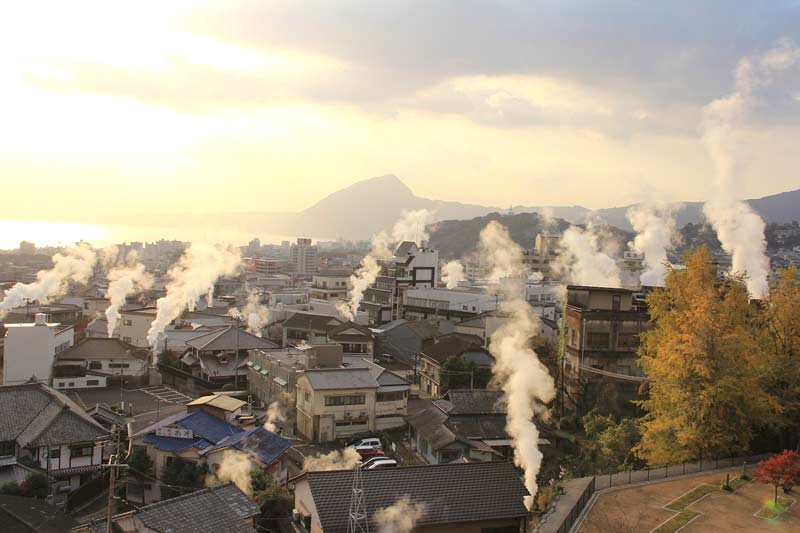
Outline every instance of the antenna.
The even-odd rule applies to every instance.
[[[350,503],[348,527],[347,533],[369,533],[369,523],[364,500],[364,494],[362,473],[360,463],[357,463],[354,469],[354,473],[351,499]]]

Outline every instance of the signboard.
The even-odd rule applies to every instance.
[[[160,427],[156,429],[155,433],[157,436],[168,437],[186,439],[193,439],[193,434],[192,430],[179,428]]]

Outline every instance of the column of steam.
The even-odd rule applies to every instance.
[[[636,237],[629,245],[633,250],[644,255],[644,260],[646,268],[640,275],[640,284],[648,286],[663,286],[665,281],[668,266],[667,251],[672,245],[676,226],[672,207],[666,206],[656,206],[644,204],[628,209],[626,216],[636,233]]]
[[[565,230],[560,241],[560,253],[553,268],[573,284],[606,287],[621,287],[621,282],[619,269],[614,259],[600,249],[599,240],[596,230],[592,224],[588,224],[585,230],[577,226],[572,226]]]
[[[4,319],[8,311],[31,301],[36,301],[41,304],[45,304],[65,294],[70,281],[78,283],[86,283],[91,278],[97,259],[95,252],[87,245],[82,244],[72,248],[67,248],[53,256],[52,260],[54,265],[51,269],[38,271],[36,281],[26,284],[18,283],[4,292],[4,297],[0,304],[0,319]]]
[[[509,315],[509,319],[491,336],[490,350],[495,359],[492,369],[497,383],[504,392],[507,405],[507,431],[512,438],[515,464],[523,469],[525,485],[531,495],[525,499],[526,508],[531,509],[538,488],[536,482],[543,455],[538,448],[538,431],[533,418],[546,410],[545,405],[554,399],[556,390],[553,379],[530,345],[530,339],[538,333],[538,318],[524,298],[524,287],[511,287],[505,284],[508,290],[499,310]],[[498,281],[505,278],[522,282],[524,272],[521,249],[510,237],[506,228],[495,221],[491,221],[480,234],[480,249],[491,269],[491,277]]]
[[[241,262],[238,250],[229,245],[213,245],[205,243],[193,243],[184,253],[176,265],[171,268],[168,274],[170,281],[166,288],[166,295],[157,301],[157,314],[150,327],[147,338],[153,353],[152,366],[156,366],[158,346],[165,328],[186,309],[193,311],[199,300],[205,296],[210,304],[213,298],[214,283],[221,277],[235,275]]]
[[[153,284],[153,276],[145,271],[145,266],[137,260],[136,252],[131,252],[125,260],[125,264],[114,267],[109,271],[108,276],[109,283],[106,295],[109,301],[105,314],[107,321],[107,331],[108,337],[112,337],[120,316],[119,310],[125,303],[126,297],[149,289]]]
[[[785,42],[761,55],[742,59],[737,66],[735,90],[731,94],[713,101],[704,108],[703,119],[703,140],[716,168],[713,196],[704,206],[704,213],[715,230],[724,250],[732,255],[732,272],[747,275],[747,287],[751,297],[760,298],[768,292],[769,259],[766,254],[765,225],[762,219],[745,203],[737,199],[736,192],[739,188],[739,169],[745,149],[745,143],[740,142],[741,124],[749,110],[754,108],[758,100],[758,91],[774,84],[778,75],[782,72],[796,67],[800,61],[800,49]]]

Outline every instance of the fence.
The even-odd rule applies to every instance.
[[[543,517],[541,522],[535,529],[536,533],[568,533],[595,491],[595,477],[568,480],[564,484],[564,494],[559,496],[555,506],[548,514]]]
[[[596,475],[596,490],[601,490],[613,487],[639,483],[689,474],[729,467],[742,467],[746,465],[753,465],[762,459],[769,458],[772,454],[706,459],[673,465],[668,465],[649,467],[643,469]]]

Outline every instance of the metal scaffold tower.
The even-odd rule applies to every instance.
[[[354,470],[351,500],[350,503],[348,527],[348,533],[369,533],[369,523],[364,498],[364,492],[362,474],[360,464],[357,464]]]

